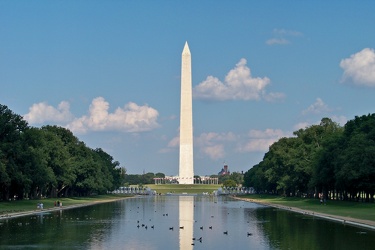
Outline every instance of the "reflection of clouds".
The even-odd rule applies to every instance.
[[[179,224],[180,228],[183,227],[183,229],[179,229],[180,245],[180,250],[184,250],[193,249],[192,242],[193,235],[194,213],[194,196],[179,196]]]

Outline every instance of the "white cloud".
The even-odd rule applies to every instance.
[[[159,126],[157,122],[158,115],[158,111],[146,105],[140,106],[132,102],[130,102],[123,107],[125,108],[117,108],[114,113],[108,113],[109,103],[105,101],[103,97],[97,97],[92,102],[89,109],[89,114],[76,119],[69,110],[71,105],[68,102],[64,101],[59,104],[57,108],[51,106],[44,102],[33,104],[29,109],[29,113],[23,116],[30,124],[58,123],[58,125],[66,127],[75,133],[85,133],[89,131],[111,131],[138,132],[147,131],[155,128]]]
[[[333,121],[337,123],[341,126],[344,126],[347,122],[348,121],[347,117],[343,116],[333,116],[331,117],[332,121]]]
[[[109,103],[105,101],[103,97],[97,97],[92,102],[89,109],[89,114],[76,119],[66,126],[74,132],[81,133],[85,133],[89,131],[111,131],[136,132],[149,131],[159,126],[157,122],[158,115],[158,111],[147,105],[139,106],[136,103],[130,102],[123,107],[125,108],[117,108],[114,113],[108,113]]]
[[[306,109],[307,110],[302,111],[302,114],[306,115],[307,114],[311,113],[315,114],[319,114],[324,113],[332,111],[331,110],[323,101],[321,98],[317,98],[315,102]]]
[[[37,103],[32,105],[29,109],[29,113],[28,113],[24,115],[24,119],[28,121],[28,123],[33,124],[42,124],[46,122],[61,123],[65,124],[70,121],[73,120],[74,116],[70,113],[69,108],[70,110],[70,105],[67,101],[62,101],[58,106],[57,108],[47,104],[46,102]]]
[[[250,68],[246,66],[247,60],[243,58],[237,63],[235,68],[229,71],[225,78],[225,82],[222,82],[217,78],[213,76],[208,76],[206,80],[202,82],[194,88],[194,97],[202,99],[223,101],[228,100],[259,100],[263,98],[267,100],[272,100],[283,97],[283,94],[279,93],[272,94],[274,93],[267,94],[265,90],[266,86],[270,83],[270,79],[266,77],[262,78],[253,78],[251,74]]]
[[[251,130],[245,135],[237,135],[232,132],[222,133],[217,133],[213,132],[203,133],[194,138],[194,147],[199,151],[195,151],[202,156],[207,157],[207,156],[213,160],[218,160],[223,159],[227,156],[227,152],[232,150],[238,153],[260,152],[264,153],[268,151],[270,145],[271,145],[282,137],[288,137],[292,136],[292,133],[286,133],[279,129],[266,129],[264,130]],[[169,141],[168,147],[159,151],[161,153],[171,152],[170,148],[178,148],[179,144],[179,140],[178,136]],[[196,154],[195,152],[195,157],[200,157]]]
[[[306,122],[301,122],[297,124],[292,128],[296,131],[297,131],[301,129],[304,129],[310,126],[310,123]]]
[[[244,145],[240,146],[238,149],[238,151],[243,152],[266,152],[268,151],[270,146],[277,140],[275,139],[267,138],[269,139],[252,139]]]
[[[341,60],[340,66],[344,71],[343,76],[343,80],[350,78],[352,79],[354,84],[362,85],[371,87],[375,87],[375,53],[374,49],[366,48],[361,51],[357,53],[352,55],[348,58]]]
[[[298,37],[304,35],[300,32],[292,30],[280,29],[274,29],[272,33],[273,33],[273,37],[267,40],[266,39],[266,44],[269,45],[287,45],[291,43],[290,40],[291,37]]]
[[[197,137],[194,138],[194,146],[198,148],[201,153],[208,156],[212,159],[216,160],[225,157],[225,150],[224,143],[232,141],[235,141],[237,137],[234,133],[230,132],[226,133],[221,133],[209,132],[207,133],[203,133]],[[162,153],[166,153],[171,151],[170,148],[179,148],[179,136],[177,136],[168,142],[167,148],[164,148],[158,152]]]
[[[263,96],[264,100],[268,101],[269,102],[281,100],[285,99],[285,94],[283,93],[277,92],[273,92],[271,93],[265,93]]]
[[[320,125],[321,121],[322,120],[317,120],[313,122],[301,122],[297,124],[293,127],[294,131],[297,131],[301,129],[305,129],[311,126],[316,125]],[[338,123],[340,126],[344,126],[348,120],[345,116],[340,116],[335,115],[328,117],[329,118],[334,122]]]
[[[273,32],[273,34],[278,35],[296,36],[294,37],[298,36],[300,36],[304,35],[300,32],[292,30],[280,29],[274,29]]]
[[[225,149],[224,144],[225,142],[234,141],[236,140],[236,136],[235,134],[231,132],[225,133],[218,133],[211,132],[207,133],[203,133],[198,137],[197,137],[195,141],[195,145],[199,148],[202,153],[208,156],[212,159],[216,160],[225,157]]]
[[[248,138],[246,143],[243,143],[238,146],[237,151],[242,152],[266,152],[269,150],[269,146],[281,138],[284,137],[289,136],[281,130],[279,129],[267,129],[265,130],[250,130],[248,134]]]
[[[279,138],[283,136],[284,136],[284,132],[282,130],[278,129],[267,129],[265,130],[250,130],[248,134],[249,137],[252,138]]]
[[[271,45],[285,45],[290,43],[291,42],[284,38],[270,38],[272,39],[268,39],[266,42],[266,44]]]
[[[179,134],[173,138],[168,142],[167,147],[162,148],[157,152],[162,153],[166,153],[173,152],[175,148],[179,148],[179,138],[180,140]],[[178,133],[179,131],[180,127],[179,129],[178,127]]]
[[[168,147],[179,147],[179,136],[174,137],[170,142],[169,140]]]
[[[219,142],[232,141],[236,140],[236,136],[234,133],[230,132],[226,133],[221,133],[209,132],[207,133],[203,133],[198,137],[196,139],[197,144],[199,145],[203,145],[210,144],[214,142]]]
[[[204,146],[206,147],[202,148],[202,152],[207,155],[212,159],[221,159],[225,156],[224,145],[222,144],[217,144],[219,145],[208,146]]]

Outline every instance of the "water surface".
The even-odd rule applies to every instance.
[[[220,196],[143,196],[119,201],[74,209],[51,212],[0,221],[0,249],[138,249],[218,249],[358,249],[374,249],[375,243],[375,231],[368,230],[273,208]]]

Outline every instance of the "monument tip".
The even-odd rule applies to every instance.
[[[190,54],[190,50],[188,44],[188,43],[186,40],[182,54]]]

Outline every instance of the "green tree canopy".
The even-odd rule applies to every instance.
[[[245,173],[244,184],[253,187],[259,192],[273,192],[288,195],[314,194],[316,198],[318,192],[323,192],[325,198],[348,199],[362,199],[374,201],[375,187],[375,114],[370,114],[348,121],[343,128],[328,118],[323,118],[319,125],[314,125],[294,132],[295,137],[283,138],[273,144],[261,162]]]
[[[109,190],[114,190],[122,184],[124,174],[119,166],[119,162],[115,161],[112,157],[101,149],[90,149],[67,129],[56,126],[45,126],[41,128],[37,128],[29,127],[22,117],[15,114],[4,105],[0,105],[0,191],[1,199],[6,200],[13,198],[21,198],[25,197],[34,198],[44,196],[49,196],[88,195],[94,193],[103,193]]]

